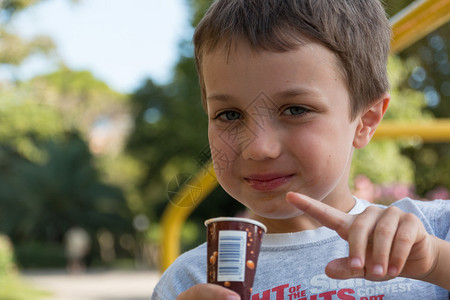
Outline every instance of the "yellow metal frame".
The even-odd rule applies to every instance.
[[[432,143],[439,142],[450,142],[450,119],[433,119],[429,121],[413,122],[415,123],[400,121],[394,121],[384,120],[377,129],[374,136],[375,139],[384,138],[392,139],[393,138],[417,138],[424,142],[428,142]]]
[[[161,220],[162,231],[161,250],[161,261],[160,270],[165,271],[180,254],[180,235],[182,227],[187,218],[198,205],[218,184],[211,164],[194,176],[179,192],[166,207]],[[391,24],[393,32],[393,40],[391,46],[392,53],[399,52],[445,23],[450,19],[450,0],[421,0],[414,2],[391,19]],[[374,138],[418,137],[427,142],[450,142],[450,120],[433,120],[419,124],[389,121],[383,121],[376,132]]]
[[[211,192],[218,186],[212,163],[199,171],[194,177],[190,179],[188,183],[182,186],[181,190],[171,199],[164,212],[161,219],[161,226],[162,230],[160,271],[164,271],[179,255],[180,243],[180,235],[182,226],[188,217],[192,212],[204,199]]]
[[[393,33],[393,39],[391,45],[391,52],[399,52],[411,45],[450,20],[450,0],[421,0],[414,2],[397,14],[392,17],[390,21]]]

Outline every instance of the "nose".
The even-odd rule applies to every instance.
[[[245,146],[241,150],[241,154],[244,159],[250,160],[261,161],[269,159],[274,159],[280,156],[282,149],[282,137],[278,131],[272,126],[267,124],[264,126],[252,126],[250,134],[253,136]]]

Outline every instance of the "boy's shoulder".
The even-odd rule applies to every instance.
[[[192,286],[201,283],[206,283],[206,243],[204,243],[199,246],[180,255],[164,273],[153,291],[152,299],[175,299],[177,295]]]
[[[417,200],[406,197],[406,198],[401,199],[394,202],[390,205],[393,206],[402,207],[408,209],[414,210],[418,209],[426,211],[429,210],[433,210],[437,208],[441,208],[446,209],[450,208],[450,200],[444,200],[440,199],[432,200]]]
[[[206,282],[206,272],[205,274],[206,266],[206,254],[207,250],[206,243],[204,243],[182,254],[172,263],[172,264],[166,271],[163,276],[167,273],[173,276],[177,276],[181,273],[185,276],[191,276],[193,280],[198,279],[202,279],[203,282]]]
[[[440,215],[444,215],[450,212],[450,200],[444,200],[440,199],[436,200],[418,200],[412,199],[407,197],[393,202],[389,205],[378,204],[369,202],[370,201],[360,199],[355,197],[356,203],[354,210],[358,213],[370,206],[376,206],[386,208],[392,206],[397,207],[406,212],[411,213],[418,214],[416,213],[422,214],[427,217],[439,217]]]
[[[392,205],[401,209],[406,212],[415,214],[423,223],[428,232],[442,239],[449,240],[450,238],[450,200],[433,200],[429,201],[425,200],[414,200],[409,198],[405,198],[393,203]]]
[[[198,246],[192,249],[185,252],[178,257],[177,260],[182,261],[184,261],[181,263],[193,262],[197,263],[201,260],[206,266],[206,252],[207,248],[206,243],[203,243]]]
[[[359,199],[355,197],[356,201],[356,205],[352,210],[354,214],[360,213],[370,206],[376,206],[386,208],[391,206],[396,207],[407,213],[411,213],[417,216],[423,223],[427,232],[442,239],[450,240],[450,200],[416,200],[409,198],[403,198],[392,203],[388,206],[379,204],[375,204],[365,200]]]
[[[419,218],[423,217],[429,219],[438,219],[446,217],[450,212],[450,200],[416,200],[409,198],[404,198],[391,204],[390,206],[394,206],[399,208],[406,212],[416,214]]]

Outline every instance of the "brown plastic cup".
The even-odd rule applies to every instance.
[[[267,229],[262,223],[254,220],[243,218],[221,217],[206,220],[205,224],[207,227],[207,282],[220,285],[230,289],[236,292],[240,295],[242,300],[249,300],[251,296],[254,279],[262,238]]]

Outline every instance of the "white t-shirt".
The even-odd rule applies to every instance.
[[[326,276],[324,270],[329,261],[338,258],[348,256],[348,243],[338,236],[336,232],[325,227],[317,229],[285,234],[266,234],[263,240],[253,287],[252,300],[333,300],[337,299],[380,300],[403,299],[450,299],[450,292],[440,287],[424,282],[400,277],[388,281],[374,282],[362,279],[335,280]],[[152,300],[162,300],[175,299],[178,294],[196,284],[206,282],[206,243],[181,255],[166,271],[157,285],[152,296]],[[429,233],[450,242],[450,200],[438,200],[425,202],[408,199],[404,199],[396,202],[392,205],[418,216]],[[367,207],[373,204],[363,200],[356,199],[356,204],[350,212],[352,214],[359,214]]]

